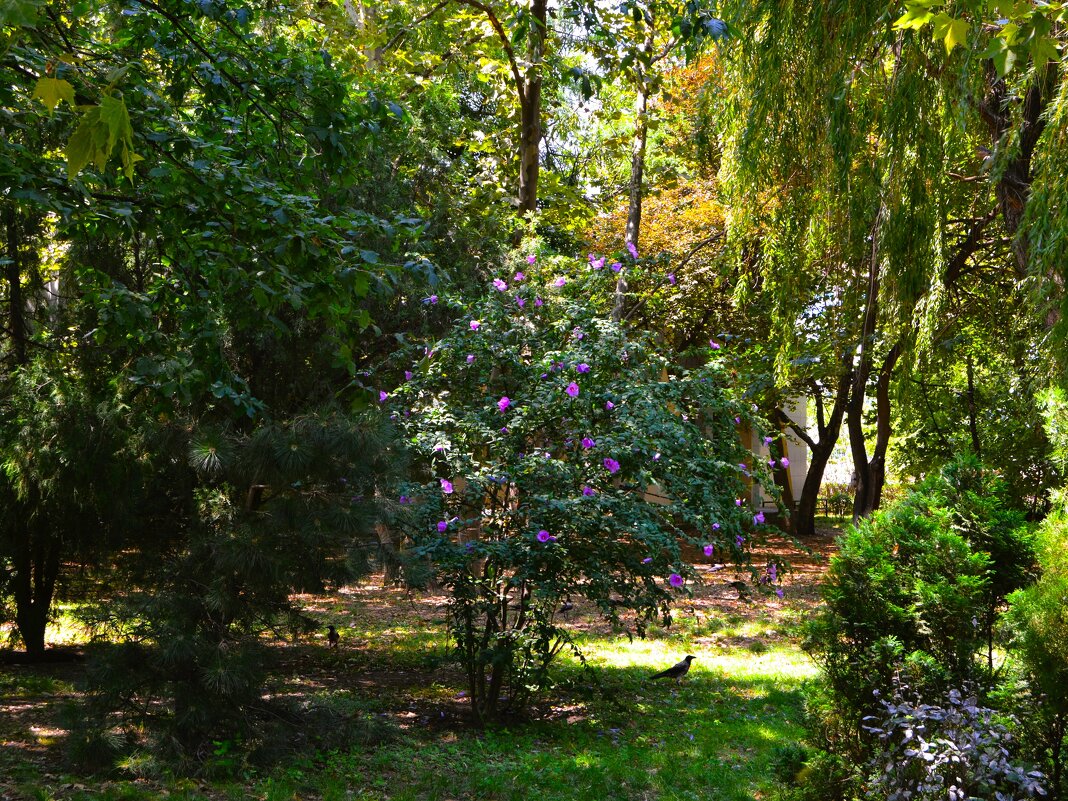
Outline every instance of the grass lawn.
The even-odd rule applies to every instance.
[[[291,757],[271,767],[252,767],[235,759],[227,779],[183,779],[146,761],[131,760],[126,770],[92,774],[75,771],[65,758],[61,704],[76,696],[81,666],[0,667],[0,798],[45,799],[340,799],[445,801],[449,799],[595,799],[760,799],[773,787],[775,750],[801,737],[801,684],[816,671],[798,645],[798,624],[816,604],[816,586],[824,564],[795,554],[784,600],[762,595],[745,604],[728,584],[730,570],[710,573],[669,629],[656,628],[642,641],[612,631],[578,603],[570,623],[594,671],[585,671],[572,656],[560,662],[555,690],[529,721],[483,732],[469,725],[460,673],[447,659],[442,632],[445,598],[431,594],[413,596],[371,581],[328,596],[302,598],[310,612],[339,627],[341,647],[328,651],[321,638],[300,644],[278,644],[281,669],[270,692],[296,697],[308,706],[328,709],[360,724],[367,736],[336,750]],[[688,654],[698,657],[683,684],[643,679]],[[230,743],[217,744],[217,763],[231,760]],[[826,555],[831,542],[821,538],[818,549]]]

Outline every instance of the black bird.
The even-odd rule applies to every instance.
[[[559,612],[563,615],[565,619],[569,619],[569,613],[573,610],[574,606],[570,599],[566,599],[562,604],[559,610]]]
[[[697,658],[691,655],[687,655],[684,659],[675,665],[650,677],[649,680],[654,680],[662,678],[674,678],[678,684],[681,682],[681,678],[687,674],[690,668],[692,660]]]
[[[330,625],[328,628],[327,638],[328,642],[328,647],[337,647],[340,639],[340,635],[336,630],[334,626]]]
[[[739,595],[739,600],[748,601],[749,599],[749,590],[748,586],[745,582],[738,580],[728,582],[728,585],[735,589]]]

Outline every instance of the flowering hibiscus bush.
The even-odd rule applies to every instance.
[[[749,411],[734,398],[716,364],[685,372],[660,353],[650,338],[593,315],[591,296],[612,291],[615,273],[593,259],[578,267],[557,257],[542,268],[533,255],[496,276],[486,296],[469,307],[456,304],[459,319],[451,332],[397,368],[398,385],[379,394],[406,433],[425,470],[421,483],[404,489],[402,522],[413,545],[406,553],[410,565],[429,565],[451,595],[449,625],[468,678],[475,713],[482,722],[523,704],[547,685],[549,664],[570,641],[555,616],[563,601],[585,596],[609,619],[642,632],[654,618],[669,621],[671,604],[697,576],[681,553],[684,542],[713,559],[746,562],[752,535],[764,522],[742,500],[746,473],[761,481],[766,475],[740,443],[735,427]]]

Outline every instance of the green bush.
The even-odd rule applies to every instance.
[[[1014,644],[1022,662],[1029,697],[1027,703],[1021,706],[1027,713],[1027,725],[1023,733],[1035,756],[1044,764],[1049,775],[1052,796],[1063,798],[1066,791],[1066,734],[1068,730],[1068,562],[1068,516],[1064,498],[1059,498],[1040,531],[1038,551],[1042,574],[1037,582],[1010,595],[1009,621],[1014,633]]]
[[[1028,582],[1033,571],[1034,545],[1021,512],[1010,508],[1002,481],[970,455],[964,455],[921,484],[899,502],[852,528],[841,538],[839,553],[833,558],[822,590],[827,607],[807,629],[806,648],[822,667],[821,688],[810,692],[810,728],[815,746],[857,759],[870,753],[870,739],[860,727],[864,716],[880,713],[877,692],[887,693],[897,676],[923,698],[939,697],[951,688],[971,684],[989,688],[994,680],[994,632],[1007,595]]]
[[[414,546],[407,552],[410,565],[434,565],[437,578],[451,593],[450,624],[477,716],[484,721],[516,708],[548,684],[548,666],[570,640],[555,618],[563,600],[585,596],[615,623],[632,610],[638,634],[654,620],[669,621],[671,604],[697,576],[680,552],[683,541],[709,550],[718,560],[746,561],[752,532],[763,519],[741,504],[743,471],[772,483],[738,441],[735,418],[749,417],[748,408],[733,398],[718,364],[694,371],[680,370],[661,354],[654,342],[590,311],[593,297],[612,291],[615,272],[553,258],[544,266],[522,260],[500,274],[488,295],[469,308],[454,307],[460,316],[453,331],[396,369],[406,377],[382,396],[406,431],[424,469],[424,481],[405,490],[409,514],[401,520]]]

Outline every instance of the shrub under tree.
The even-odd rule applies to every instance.
[[[751,412],[735,398],[717,362],[692,371],[679,369],[649,337],[591,313],[590,296],[609,292],[614,284],[613,262],[627,270],[634,258],[624,255],[580,266],[560,258],[521,260],[499,273],[486,297],[468,307],[455,303],[456,328],[397,369],[398,386],[384,388],[381,396],[407,434],[425,472],[423,482],[404,490],[411,547],[406,556],[410,565],[429,565],[450,594],[449,623],[478,720],[488,721],[522,705],[547,685],[549,663],[571,640],[556,616],[563,600],[585,597],[607,618],[641,632],[652,619],[670,620],[671,605],[698,576],[682,551],[686,542],[713,559],[748,562],[753,532],[764,523],[744,501],[744,472],[766,481],[767,474],[742,447],[735,426]],[[428,305],[450,301],[428,297]]]

